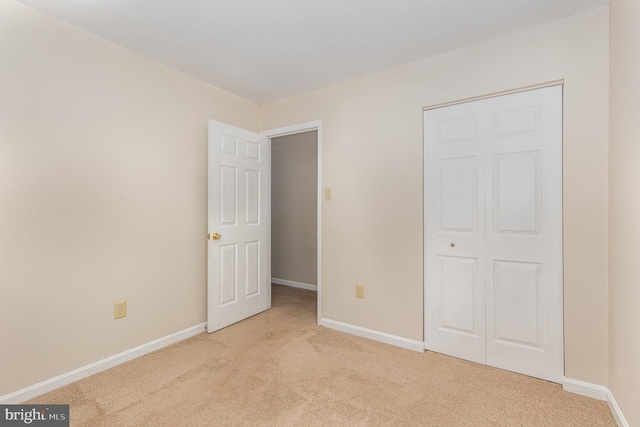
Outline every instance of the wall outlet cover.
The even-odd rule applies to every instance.
[[[126,317],[127,313],[126,305],[126,301],[122,301],[124,302],[119,302],[114,304],[114,319],[118,319],[121,318]]]

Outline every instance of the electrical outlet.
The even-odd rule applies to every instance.
[[[127,313],[126,305],[126,301],[122,301],[124,302],[115,303],[114,306],[114,319],[118,319],[121,318],[126,317]]]
[[[356,297],[359,298],[364,298],[364,285],[360,284],[356,284]]]

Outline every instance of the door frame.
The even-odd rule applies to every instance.
[[[317,131],[317,322],[319,325],[322,318],[322,120],[316,120],[308,122],[259,132],[269,138],[269,153],[271,150],[271,139],[291,135],[313,131]],[[268,205],[269,213],[271,210],[271,190],[269,184],[268,195]],[[268,306],[271,307],[271,287],[268,288]],[[268,249],[269,259],[269,264],[271,261],[271,246],[270,244]],[[268,235],[268,239],[271,243],[271,232],[269,228]],[[271,279],[271,271],[269,266],[269,279]],[[271,218],[269,218],[269,224],[271,224]]]

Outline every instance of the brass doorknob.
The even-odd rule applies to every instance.
[[[212,235],[211,233],[211,239],[214,240],[220,240],[222,236],[221,235],[217,233],[213,233]]]
[[[455,247],[455,243],[451,243],[450,245],[453,249]]]

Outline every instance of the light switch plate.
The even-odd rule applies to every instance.
[[[332,200],[332,189],[330,188],[325,188],[325,192],[324,197],[326,201],[328,201]]]

